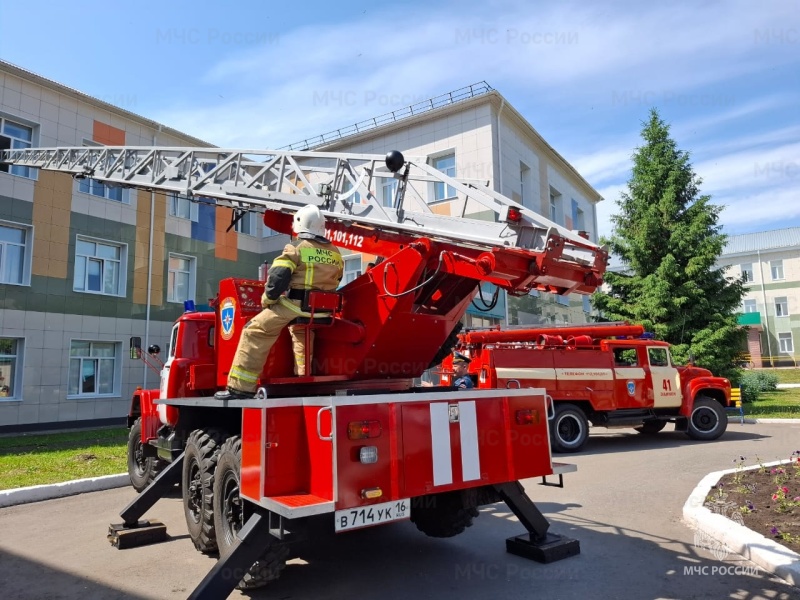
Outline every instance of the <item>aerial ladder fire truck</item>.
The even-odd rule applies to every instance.
[[[408,518],[427,535],[449,538],[470,526],[479,506],[503,500],[528,531],[507,541],[507,551],[545,562],[579,553],[578,542],[548,532],[549,525],[518,480],[559,474],[571,468],[551,462],[544,389],[495,389],[456,391],[447,387],[417,387],[413,381],[450,352],[459,322],[483,281],[516,296],[538,290],[560,294],[593,292],[601,283],[608,257],[605,250],[512,201],[483,184],[451,177],[429,166],[424,158],[407,158],[397,151],[385,155],[152,147],[85,147],[4,151],[3,162],[92,178],[106,184],[185,196],[192,200],[231,208],[234,221],[248,211],[260,212],[267,227],[290,235],[293,214],[308,203],[319,207],[327,222],[327,237],[338,247],[377,256],[370,269],[335,292],[309,292],[300,325],[315,334],[313,353],[305,358],[311,372],[295,377],[288,333],[284,331],[266,360],[255,399],[221,401],[212,396],[224,386],[241,329],[261,309],[262,279],[223,279],[208,312],[185,312],[173,326],[159,389],[135,391],[129,415],[131,480],[139,494],[121,513],[123,523],[110,527],[110,540],[121,548],[166,535],[162,524],[140,518],[176,484],[180,482],[189,535],[199,551],[220,554],[220,560],[190,597],[225,597],[235,587],[256,587],[279,575],[294,541],[301,539],[310,519],[332,518],[336,533]],[[448,215],[437,214],[427,202],[436,186],[448,186],[458,194]],[[393,196],[379,199],[373,191],[390,182]],[[131,350],[153,363],[134,337]]]

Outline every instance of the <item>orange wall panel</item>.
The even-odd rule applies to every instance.
[[[231,221],[231,215],[232,209],[225,207],[216,206],[216,222],[215,241],[215,258],[224,259],[235,261],[238,259],[238,235],[233,228],[228,233],[226,230]]]
[[[98,121],[94,119],[93,126],[93,140],[98,143],[111,146],[120,146],[125,145],[125,131]]]

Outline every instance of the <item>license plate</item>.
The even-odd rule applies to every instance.
[[[335,531],[338,532],[365,527],[410,518],[410,499],[404,499],[372,505],[341,510],[335,512]]]

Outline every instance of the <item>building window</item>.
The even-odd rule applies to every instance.
[[[381,184],[381,192],[382,196],[381,201],[383,207],[392,208],[393,206],[394,198],[397,188],[397,179],[384,178]]]
[[[10,120],[5,118],[0,117],[0,150],[13,149],[26,149],[32,147],[33,135],[33,128]],[[35,170],[29,167],[14,165],[0,165],[0,171],[23,177],[33,178]]]
[[[196,260],[194,257],[175,254],[170,253],[168,263],[168,302],[183,303],[184,301],[194,299],[195,293],[195,266]]]
[[[117,296],[125,296],[125,280],[127,260],[127,245],[80,237],[76,237],[76,252],[74,276],[74,291]]]
[[[742,276],[742,278],[745,283],[754,281],[754,276],[752,263],[748,263],[740,265]]]
[[[30,276],[31,238],[31,228],[27,226],[5,222],[0,222],[0,283],[5,284],[29,285]]]
[[[343,257],[344,261],[344,269],[342,281],[342,286],[354,280],[362,274],[362,259],[360,254],[355,254],[353,255],[348,255]]]
[[[781,317],[789,315],[788,310],[788,306],[787,297],[775,297],[775,313],[776,317]]]
[[[778,333],[779,351],[786,354],[793,354],[793,342],[791,333]]]
[[[554,190],[551,186],[549,196],[549,218],[553,223],[558,223],[558,219],[560,211],[561,195],[558,191]]]
[[[757,312],[757,305],[755,299],[745,299],[743,304],[744,306],[744,313],[753,313]]]
[[[79,191],[85,193],[102,198],[127,204],[129,203],[129,190],[117,186],[109,185],[93,179],[87,178],[79,180]]]
[[[591,303],[590,296],[588,295],[582,295],[583,312],[587,313],[591,312]]]
[[[455,154],[452,153],[432,159],[433,167],[448,176],[455,177],[456,175]],[[457,197],[455,188],[442,182],[434,182],[434,200],[438,201]]]
[[[531,172],[529,167],[524,163],[520,161],[520,204],[527,206],[531,199],[530,197],[530,187],[531,189],[530,176]]]
[[[18,374],[21,363],[21,356],[23,340],[14,338],[0,338],[0,401],[4,400],[17,398],[19,395],[18,384]]]
[[[70,345],[70,354],[68,392],[68,396],[88,396],[111,395],[115,393],[116,387],[119,350],[119,345],[113,342],[85,341],[73,340]]]
[[[776,260],[770,262],[772,280],[783,280],[784,278],[783,265],[782,260]]]
[[[169,215],[172,216],[196,222],[198,221],[198,206],[196,202],[190,201],[188,197],[174,193],[170,193],[168,197]]]
[[[258,218],[259,214],[255,212],[247,212],[237,221],[234,228],[237,233],[252,236],[256,236],[259,232],[259,222]]]

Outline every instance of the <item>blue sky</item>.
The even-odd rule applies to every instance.
[[[598,206],[599,234],[609,234],[619,192],[625,188],[641,125],[651,107],[658,108],[681,149],[689,151],[705,192],[725,208],[720,219],[727,234],[800,226],[800,0],[648,3],[637,1],[568,1],[320,2],[305,0],[299,3],[175,1],[127,3],[29,0],[0,3],[0,58],[81,91],[224,147],[275,148],[484,80],[501,93],[607,199]]]

